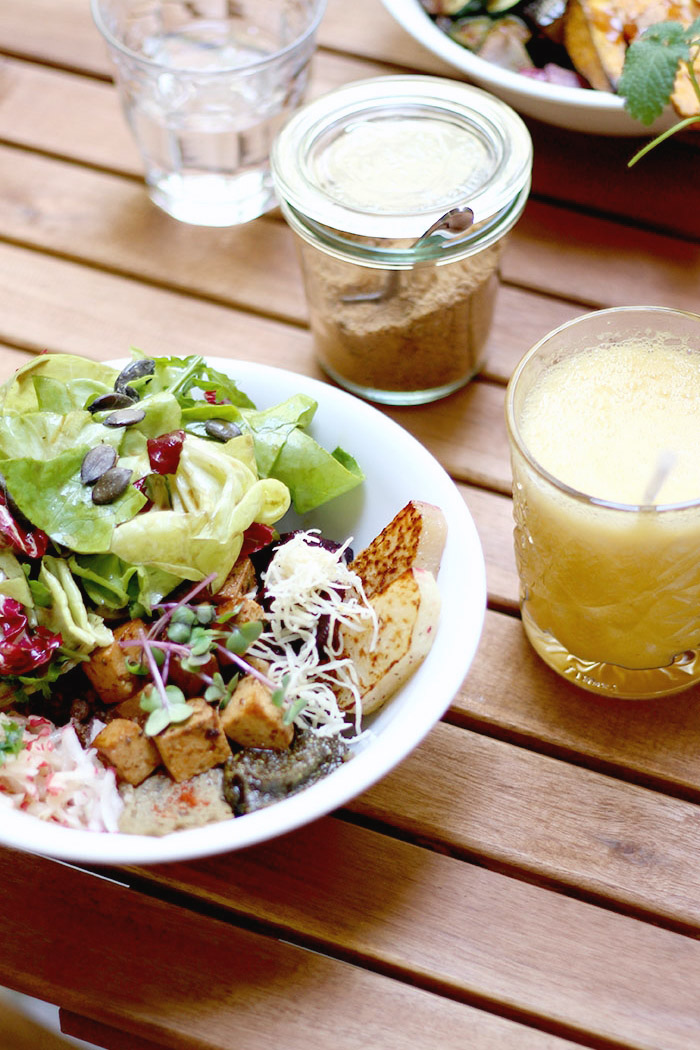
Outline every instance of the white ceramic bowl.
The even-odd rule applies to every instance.
[[[672,113],[664,114],[652,127],[646,128],[626,112],[623,99],[615,95],[590,89],[561,86],[541,82],[501,68],[477,56],[448,37],[428,16],[418,0],[382,0],[385,7],[408,33],[423,46],[464,74],[477,85],[493,93],[522,114],[556,126],[588,133],[621,136],[650,136],[670,126],[675,119]]]
[[[290,372],[245,362],[225,362],[217,358],[211,364],[235,376],[240,386],[260,408],[271,405],[294,393],[305,392],[320,403],[310,431],[329,450],[339,445],[356,457],[366,474],[364,485],[301,519],[290,516],[281,527],[319,527],[331,539],[354,537],[354,551],[362,549],[411,498],[440,505],[448,522],[448,535],[439,580],[443,608],[437,637],[426,660],[406,686],[370,720],[373,736],[349,762],[318,783],[272,806],[231,820],[158,838],[79,831],[51,825],[22,813],[1,811],[0,842],[6,845],[66,860],[99,864],[141,864],[180,860],[231,851],[281,835],[343,805],[387,773],[417,745],[449,706],[470,667],[481,634],[486,602],[485,566],[478,534],[462,497],[447,473],[415,438],[375,408],[328,384]]]

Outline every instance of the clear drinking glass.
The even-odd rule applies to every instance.
[[[700,316],[664,308],[632,307],[599,311],[582,316],[550,333],[525,355],[510,380],[505,403],[512,457],[516,555],[524,630],[536,651],[556,672],[589,691],[612,697],[640,699],[680,692],[700,679]]]
[[[152,200],[167,213],[184,222],[210,226],[227,226],[249,221],[277,205],[268,160],[273,137],[305,98],[317,28],[325,9],[326,0],[91,0],[94,20],[107,42],[126,117],[139,147]]]

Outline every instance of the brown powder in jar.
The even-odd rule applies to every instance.
[[[484,347],[490,330],[498,281],[498,266],[504,239],[471,256],[438,266],[427,264],[398,272],[398,285],[392,295],[373,301],[346,302],[343,297],[386,289],[392,273],[338,260],[304,243],[300,245],[312,331],[319,362],[336,378],[368,390],[406,392],[457,386],[471,378],[481,367]]]

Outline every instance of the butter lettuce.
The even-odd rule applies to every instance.
[[[234,380],[199,357],[154,359],[154,373],[130,381],[144,418],[124,428],[104,425],[109,412],[89,412],[94,398],[114,390],[118,369],[72,355],[42,354],[25,366],[0,388],[0,474],[9,494],[31,525],[47,534],[53,545],[41,561],[29,560],[0,547],[0,594],[17,599],[38,622],[63,638],[62,652],[39,674],[20,679],[28,691],[48,688],[55,677],[96,647],[108,644],[112,636],[102,617],[109,611],[149,612],[183,581],[197,582],[214,574],[213,589],[219,587],[237,559],[246,529],[254,523],[276,525],[292,503],[303,514],[360,484],[364,475],[353,458],[341,448],[331,452],[319,446],[309,432],[318,405],[303,393],[260,411]],[[147,477],[152,505],[133,483],[110,504],[94,504],[91,490],[79,476],[85,454],[101,442],[113,446],[121,466],[131,470],[133,481]],[[178,430],[186,433],[176,473],[165,476],[151,474],[147,441]],[[212,418],[234,421],[242,433],[228,442],[212,441],[205,427]],[[134,359],[146,356],[135,349]]]
[[[233,565],[241,548],[244,530],[254,522],[273,524],[283,516],[290,504],[289,489],[277,479],[262,479],[235,453],[242,447],[237,438],[222,445],[190,435],[184,443],[177,473],[170,478],[171,509],[155,509],[121,524],[114,529],[110,551],[125,562],[137,563],[192,581],[198,581],[212,573],[216,573],[215,588],[221,584]]]
[[[7,414],[22,414],[27,412],[44,411],[64,412],[66,404],[73,409],[81,409],[96,396],[111,390],[118,372],[112,367],[77,356],[64,354],[41,354],[18,370],[0,389],[0,410]],[[43,383],[45,379],[56,381],[52,383]]]
[[[92,502],[91,489],[80,480],[80,466],[89,446],[82,446],[47,460],[28,458],[0,459],[0,471],[19,508],[29,521],[42,530],[56,543],[80,553],[104,552],[109,550],[114,527],[136,515],[146,502],[146,498],[133,486],[129,486],[123,495],[110,504],[99,506]]]
[[[182,577],[147,566],[128,564],[113,553],[92,555],[77,555],[70,558],[68,564],[74,576],[79,579],[88,598],[99,609],[117,611],[128,608],[134,616],[143,610],[150,613],[155,606],[180,583]]]
[[[83,598],[65,560],[45,554],[39,573],[39,580],[51,594],[51,606],[37,609],[38,621],[54,633],[60,633],[63,641],[62,648],[71,650],[75,654],[89,654],[95,647],[109,645],[113,639],[113,635],[100,616],[86,608]]]
[[[33,602],[30,587],[26,576],[18,559],[11,551],[0,549],[0,595],[19,601],[24,607],[32,608]]]

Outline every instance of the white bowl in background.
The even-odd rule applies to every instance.
[[[624,100],[616,95],[591,89],[562,86],[541,82],[502,68],[481,58],[453,40],[434,23],[417,0],[381,0],[385,7],[396,20],[417,42],[464,74],[472,81],[500,98],[522,114],[553,125],[576,131],[605,135],[649,137],[671,126],[676,118],[670,111],[648,128],[632,118],[624,107]]]

